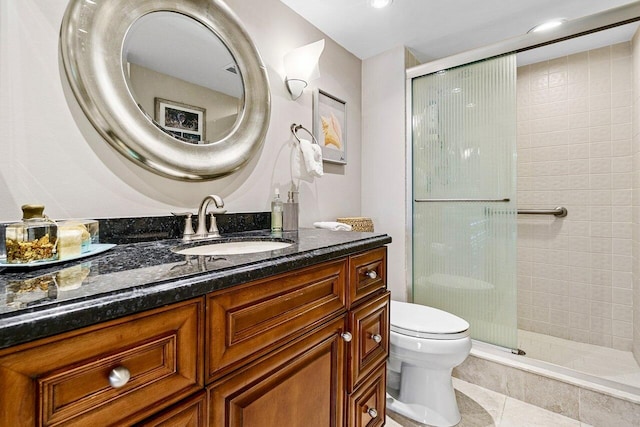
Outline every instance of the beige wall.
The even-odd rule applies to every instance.
[[[522,329],[624,350],[631,350],[633,334],[632,309],[632,246],[631,242],[632,154],[631,150],[632,106],[632,75],[631,44],[628,42],[518,68],[518,208],[550,208],[566,205],[569,215],[564,219],[520,217],[518,221],[518,325]]]
[[[313,221],[334,219],[339,216],[360,215],[361,174],[360,157],[361,129],[361,61],[328,38],[320,63],[322,77],[312,82],[301,98],[292,102],[283,84],[283,55],[291,49],[327,37],[277,0],[226,0],[228,4],[244,24],[256,44],[268,71],[272,100],[272,111],[269,130],[262,151],[241,170],[222,179],[201,183],[187,183],[163,178],[142,169],[114,151],[92,128],[63,84],[58,59],[58,35],[67,0],[22,0],[0,2],[0,125],[3,130],[0,142],[0,221],[17,220],[20,216],[20,206],[25,203],[44,203],[49,215],[56,218],[165,215],[172,211],[195,210],[204,195],[214,193],[224,197],[229,212],[268,211],[274,186],[287,190],[291,179],[289,162],[293,141],[289,127],[294,122],[312,128],[312,90],[318,87],[346,101],[348,113],[347,157],[350,162],[345,166],[325,165],[326,175],[312,184],[304,183],[300,190],[301,226],[310,226]]]
[[[364,90],[362,96],[363,113],[362,178],[362,212],[373,219],[377,231],[383,231],[392,236],[393,241],[388,248],[388,286],[394,300],[406,301],[411,296],[407,294],[407,277],[411,276],[406,264],[406,246],[411,236],[407,235],[406,212],[406,185],[405,92],[405,64],[413,64],[416,60],[405,48],[400,46],[363,61],[362,77]]]

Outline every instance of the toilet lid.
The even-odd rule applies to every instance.
[[[469,336],[469,323],[463,319],[448,312],[431,307],[415,304],[407,303],[396,301],[391,301],[391,330],[398,333],[415,337],[438,339],[455,339]]]

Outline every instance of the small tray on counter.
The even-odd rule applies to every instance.
[[[50,260],[36,261],[25,263],[7,263],[6,260],[0,260],[0,269],[7,268],[33,268],[62,263],[84,258],[102,253],[116,246],[116,244],[91,244],[88,251],[83,253],[60,260]]]

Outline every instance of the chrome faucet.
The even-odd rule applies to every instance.
[[[220,234],[218,230],[215,217],[213,213],[210,215],[211,219],[209,230],[207,230],[206,221],[207,208],[210,202],[214,202],[216,208],[221,209],[224,207],[224,202],[221,197],[214,195],[207,195],[201,202],[198,212],[198,221],[196,234],[191,237],[194,239],[198,239],[214,237],[220,237]]]

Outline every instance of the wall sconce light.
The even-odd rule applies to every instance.
[[[318,62],[321,54],[324,48],[325,41],[323,39],[318,41],[295,49],[286,54],[284,58],[285,75],[285,84],[293,100],[299,98],[310,80],[320,77]]]

